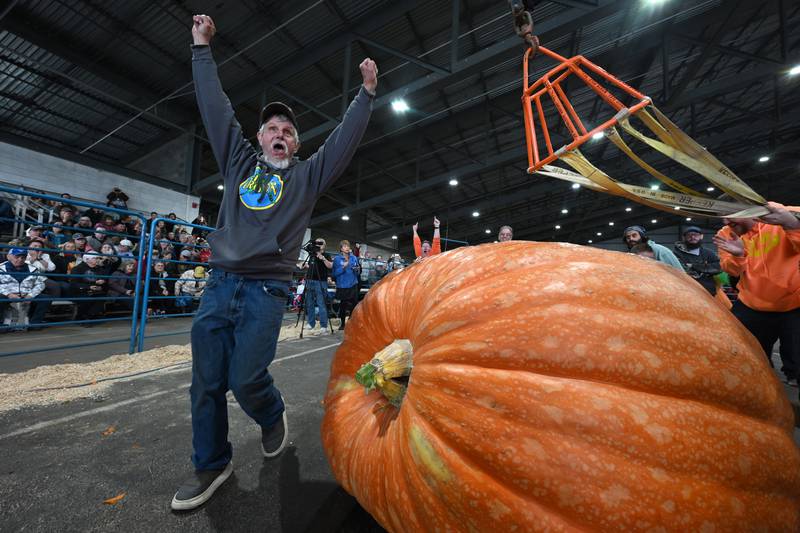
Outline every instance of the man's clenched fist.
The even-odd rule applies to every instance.
[[[209,45],[216,32],[216,27],[211,17],[204,15],[194,15],[192,31],[193,41],[195,45]]]
[[[376,63],[368,57],[361,62],[359,66],[362,76],[364,88],[371,94],[374,95],[376,91],[377,83],[378,69]]]

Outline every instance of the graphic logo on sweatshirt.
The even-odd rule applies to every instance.
[[[263,167],[257,165],[254,173],[239,185],[239,194],[241,202],[248,208],[252,210],[265,210],[273,207],[281,200],[284,184],[280,175],[274,174],[268,174]]]
[[[769,253],[769,252],[780,244],[780,234],[762,234],[751,240],[746,240],[745,243],[747,250],[747,255],[751,257],[760,257]]]

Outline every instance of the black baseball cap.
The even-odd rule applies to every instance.
[[[299,131],[299,129],[296,117],[292,109],[287,105],[281,102],[271,102],[262,109],[260,116],[259,128],[272,117],[276,115],[284,115],[289,118],[290,122],[294,125],[295,129]]]

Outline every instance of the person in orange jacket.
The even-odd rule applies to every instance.
[[[417,259],[423,259],[430,256],[435,255],[441,252],[440,235],[440,221],[435,216],[433,220],[434,226],[433,245],[428,240],[422,242],[417,232],[419,224],[418,222],[413,225],[413,241],[415,252]]]
[[[751,218],[745,219],[723,218],[724,226],[713,239],[719,250],[722,269],[729,274],[740,278],[738,285],[739,295],[731,311],[757,339],[769,358],[775,341],[780,339],[780,353],[787,382],[796,386],[800,361],[800,219],[791,211],[800,212],[800,208],[788,207],[770,201],[766,206],[771,212],[757,219]]]

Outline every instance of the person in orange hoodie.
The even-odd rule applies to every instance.
[[[439,231],[440,221],[435,216],[433,220],[434,226],[433,245],[428,240],[422,242],[417,232],[419,224],[418,222],[413,225],[413,243],[417,260],[425,258],[437,254],[441,252],[440,235],[440,229]]]
[[[731,311],[757,339],[769,358],[776,340],[780,340],[780,353],[787,382],[796,386],[798,367],[800,363],[800,219],[791,211],[800,212],[800,208],[788,207],[770,201],[766,206],[771,212],[758,219],[723,218],[724,226],[713,239],[719,250],[722,269],[729,274],[740,278],[738,285],[739,295]]]

